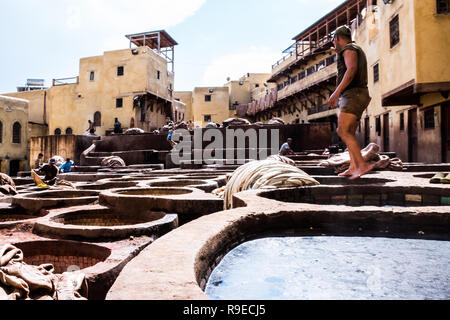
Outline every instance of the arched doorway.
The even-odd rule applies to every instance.
[[[72,135],[73,133],[73,132],[72,128],[68,127],[65,132],[66,135]]]
[[[98,111],[94,113],[94,126],[99,127],[101,127],[101,113]]]
[[[54,135],[61,135],[61,130],[62,129],[58,128],[54,130]]]

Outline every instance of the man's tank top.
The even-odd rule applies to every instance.
[[[367,88],[368,81],[367,60],[366,56],[361,47],[356,44],[356,43],[352,41],[347,44],[338,55],[337,64],[338,71],[337,80],[337,86],[341,83],[347,70],[344,59],[343,54],[346,50],[355,50],[358,54],[358,69],[354,78],[344,91],[354,88]]]

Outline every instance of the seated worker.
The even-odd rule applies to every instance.
[[[56,162],[55,159],[50,159],[49,164],[44,165],[40,170],[34,170],[44,174],[45,174],[45,176],[43,180],[45,184],[49,185],[53,185],[56,183],[59,170],[60,169],[56,166]]]
[[[279,155],[284,156],[289,155],[293,155],[295,154],[291,147],[293,139],[292,138],[288,138],[286,143],[283,144],[280,149],[279,154]]]
[[[35,164],[34,169],[39,169],[41,167],[43,160],[44,155],[41,153],[40,152],[38,156],[35,160]]]
[[[74,162],[69,158],[67,158],[65,162],[59,167],[59,170],[62,172],[67,173],[72,171],[72,167],[74,164]]]

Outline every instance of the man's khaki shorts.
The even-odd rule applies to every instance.
[[[364,111],[368,106],[372,98],[370,97],[369,92],[367,88],[353,88],[347,90],[343,92],[339,98],[338,103],[341,111],[346,113],[350,113],[356,115],[359,122]]]

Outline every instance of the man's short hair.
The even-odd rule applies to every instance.
[[[54,159],[50,159],[49,163],[51,164],[55,164],[56,162],[56,160]]]
[[[44,156],[41,152],[40,154],[39,152],[38,157],[43,157]]]
[[[350,39],[350,40],[352,39],[351,32],[350,28],[348,26],[344,25],[342,25],[335,30],[333,38],[334,38],[337,36],[338,36]]]
[[[287,141],[293,141],[293,139],[292,138],[288,138]]]

